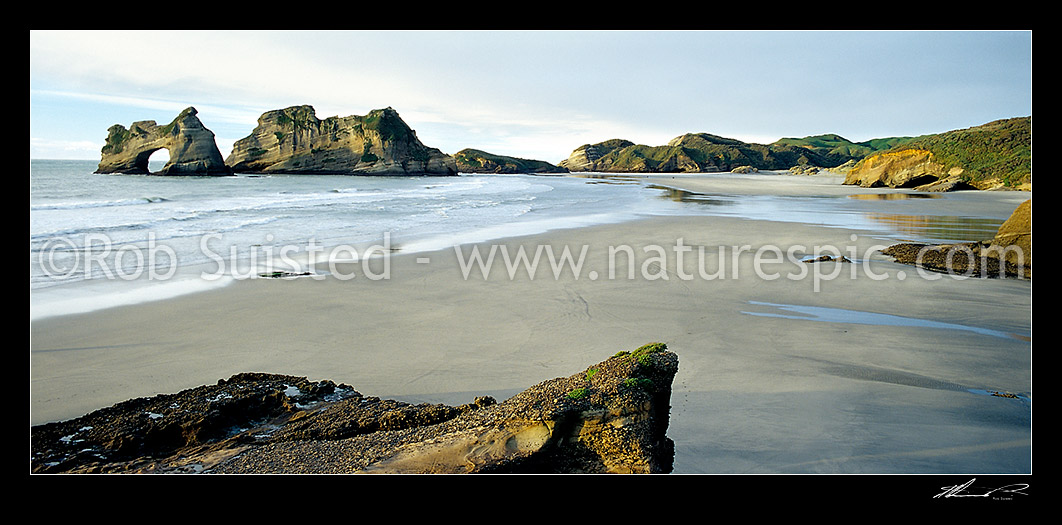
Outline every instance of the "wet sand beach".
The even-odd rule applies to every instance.
[[[846,228],[804,222],[693,215],[648,217],[623,223],[568,229],[423,253],[396,252],[387,259],[317,268],[321,275],[291,279],[253,279],[181,297],[31,321],[31,424],[67,419],[131,398],[178,391],[251,370],[345,382],[366,395],[405,400],[459,404],[485,394],[502,399],[543,380],[572,374],[615,353],[659,340],[680,356],[668,434],[676,443],[675,474],[871,473],[876,474],[1031,473],[1031,281],[924,275],[875,252],[896,241],[857,226]],[[850,194],[888,194],[795,177],[774,188],[781,195],[836,196],[844,210],[913,215],[982,215],[1001,220],[1030,194],[971,193],[936,199],[861,201]],[[529,257],[546,245],[558,256],[564,249],[584,261],[576,273],[570,265],[556,275],[544,253],[533,279],[523,267],[510,275],[501,257],[523,248]],[[688,193],[742,195],[749,186],[728,186],[708,176],[657,177],[653,181]],[[489,272],[466,262],[475,248],[484,257],[497,250]],[[834,248],[852,262],[800,262]]]

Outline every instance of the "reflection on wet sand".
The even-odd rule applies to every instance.
[[[586,182],[596,184],[640,184],[641,180],[638,177],[617,175],[610,175],[598,173],[573,173],[567,175],[574,178],[579,178],[590,179]]]
[[[682,202],[717,205],[724,204],[732,204],[721,198],[669,187],[650,184],[646,187],[661,192],[659,196],[662,198],[677,202]]]
[[[969,242],[987,240],[994,237],[1004,220],[975,217],[932,215],[907,215],[876,212],[859,212],[841,208],[822,207],[811,203],[836,197],[811,197],[803,199],[788,199],[786,206],[749,208],[751,217],[758,218],[778,218],[776,214],[781,208],[793,215],[801,212],[818,214],[820,218],[828,215],[849,216],[856,215],[896,233],[906,236],[913,242],[945,243],[952,242]],[[711,195],[647,183],[647,188],[660,192],[661,198],[677,202],[737,208],[742,202],[740,198]],[[940,195],[911,193],[854,194],[847,197],[858,200],[888,200],[940,198]],[[809,203],[808,206],[791,206],[801,201]],[[770,216],[756,216],[755,209]]]
[[[940,198],[940,195],[936,194],[920,193],[897,193],[889,192],[891,193],[869,194],[857,194],[849,195],[847,198],[859,200],[898,200],[920,198]]]
[[[898,232],[910,235],[915,242],[971,242],[992,239],[1004,221],[995,219],[974,217],[925,215],[905,215],[870,212],[865,214],[867,218]]]
[[[772,303],[755,301],[749,301],[749,304],[775,309],[777,312],[756,312],[746,311],[741,313],[749,315],[825,322],[923,328],[966,331],[996,337],[1022,339],[1026,337],[1021,334],[1016,334],[978,327],[934,321],[924,319],[845,309]],[[791,312],[791,314],[778,313],[777,311]]]

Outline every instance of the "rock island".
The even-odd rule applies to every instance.
[[[331,117],[322,120],[317,117],[313,106],[302,105],[264,112],[260,117],[256,127],[249,136],[237,141],[225,163],[235,171],[242,173],[291,173],[389,175],[457,175],[457,167],[453,158],[437,149],[426,147],[392,108],[374,110],[363,116]]]
[[[149,174],[148,164],[151,155],[162,148],[169,151],[170,159],[162,169],[154,173],[160,175],[227,176],[234,174],[228,167],[216,145],[214,134],[201,123],[193,106],[184,110],[169,124],[160,127],[155,121],[136,121],[128,128],[118,123],[109,128],[106,142],[101,151],[101,160],[96,173]]]

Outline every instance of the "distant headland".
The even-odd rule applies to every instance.
[[[705,133],[687,133],[659,146],[640,145],[620,138],[576,147],[567,158],[558,163],[513,157],[467,148],[451,155],[423,144],[393,108],[376,109],[363,116],[317,118],[313,106],[303,105],[264,112],[250,135],[236,142],[231,154],[223,160],[210,131],[199,120],[194,106],[184,110],[169,124],[161,127],[153,121],[134,122],[129,129],[117,123],[109,129],[97,173],[148,174],[147,160],[154,151],[167,148],[171,159],[156,175],[224,176],[242,173],[451,176],[459,174],[600,172],[617,173],[702,173],[768,170],[787,170],[795,174],[812,174],[824,170],[845,175],[844,184],[866,187],[910,188],[925,191],[1006,189],[1031,190],[1031,116],[1005,119],[970,128],[914,137],[888,137],[856,143],[834,134],[782,139],[770,144],[756,144]]]

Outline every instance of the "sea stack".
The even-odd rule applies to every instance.
[[[202,124],[194,107],[187,107],[168,125],[160,126],[154,121],[135,121],[128,129],[118,123],[108,128],[108,137],[101,151],[102,157],[96,173],[147,174],[195,176],[227,176],[232,175],[217,147],[213,133]],[[162,169],[153,173],[149,171],[148,162],[151,155],[161,149],[168,149],[171,158]]]
[[[393,108],[373,110],[364,116],[330,117],[320,120],[312,106],[302,105],[264,112],[259,118],[257,126],[250,135],[236,142],[226,163],[239,173],[343,174],[348,175],[414,175],[447,176],[457,174],[456,164],[453,158],[437,149],[425,146]]]

